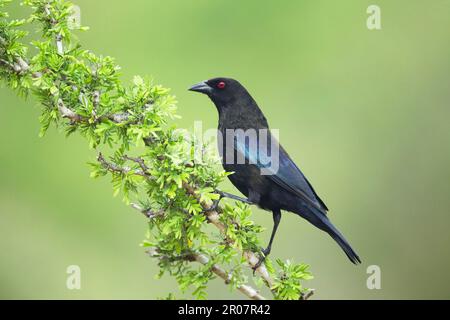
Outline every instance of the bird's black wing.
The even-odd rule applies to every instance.
[[[246,160],[251,164],[258,166],[260,169],[264,169],[264,173],[267,177],[287,191],[301,198],[310,205],[315,207],[325,214],[328,209],[325,204],[316,193],[312,186],[284,149],[276,141],[276,147],[278,147],[278,166],[274,165],[273,161],[277,159],[273,159],[267,154],[270,152],[273,158],[275,153],[271,152],[274,146],[266,148],[257,148],[257,150],[253,150],[249,145],[240,139],[235,139],[235,147],[236,151],[244,155]]]
[[[321,210],[328,211],[328,209],[324,202],[319,197],[310,183],[290,157],[284,149],[280,145],[279,158],[279,167],[278,172],[274,175],[270,175],[269,177],[278,184],[283,187],[292,192],[300,195],[300,196],[304,195],[312,202],[316,205],[320,205],[319,206]]]

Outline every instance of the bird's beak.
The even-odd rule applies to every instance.
[[[189,90],[189,91],[200,92],[198,93],[209,94],[212,90],[212,88],[204,81],[192,86]]]

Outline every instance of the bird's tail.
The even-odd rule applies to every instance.
[[[311,216],[304,217],[314,225],[324,231],[328,233],[339,245],[353,264],[360,264],[361,262],[360,258],[347,241],[344,237],[331,222],[326,215],[321,212],[317,209],[312,209],[310,212]]]
[[[328,231],[329,235],[336,241],[343,250],[352,263],[356,264],[360,264],[362,262],[361,261],[358,255],[352,248],[341,233],[328,221],[330,223],[331,229],[332,230]]]

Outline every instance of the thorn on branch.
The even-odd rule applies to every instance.
[[[124,155],[123,159],[128,160],[137,163],[141,168],[143,172],[147,173],[149,169],[147,165],[145,163],[144,159],[136,157],[132,157],[125,155]]]
[[[79,115],[73,111],[66,107],[62,99],[59,99],[57,103],[57,106],[60,113],[63,118],[65,118],[70,119],[72,123],[75,123],[83,121],[83,117]]]
[[[146,217],[149,219],[153,219],[157,217],[163,216],[165,213],[165,211],[164,210],[160,210],[156,212],[151,210],[152,209],[147,209],[143,208],[137,204],[133,203],[130,206],[140,212]]]

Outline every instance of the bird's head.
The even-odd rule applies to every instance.
[[[251,98],[249,94],[245,88],[236,80],[228,78],[216,78],[201,82],[193,86],[188,90],[198,92],[209,96],[211,100],[215,103],[219,110],[226,107],[231,105],[235,102],[249,97]]]

